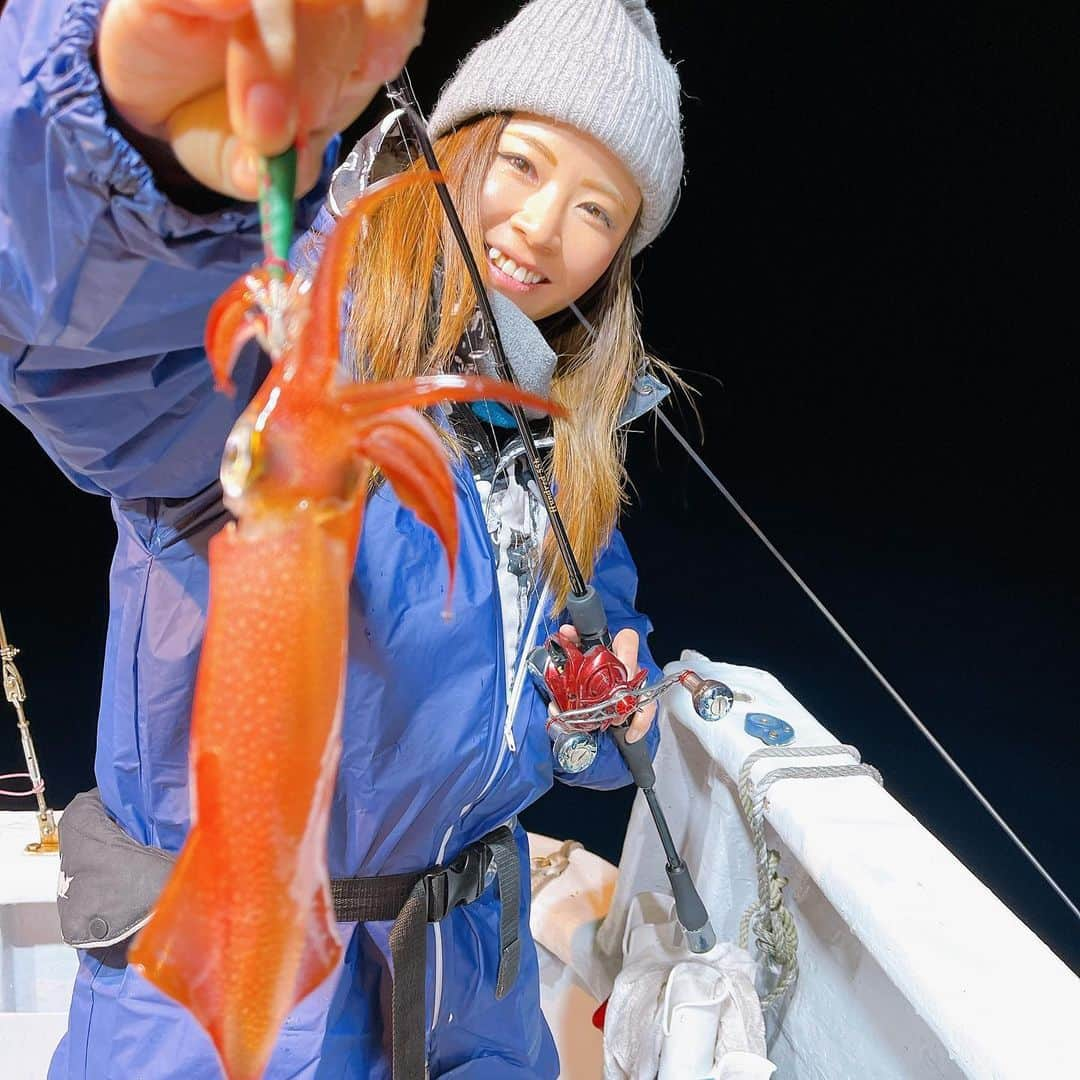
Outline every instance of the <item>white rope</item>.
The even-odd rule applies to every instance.
[[[35,784],[29,772],[18,772],[16,773],[0,774],[0,781],[19,780],[25,779],[31,783],[30,787],[21,791],[0,789],[0,796],[16,798],[35,796],[44,790],[44,781],[39,781]]]
[[[747,949],[752,932],[766,972],[775,967],[773,987],[760,998],[763,1009],[775,1005],[778,1009],[798,978],[798,933],[793,918],[783,903],[783,890],[789,879],[779,874],[780,852],[767,847],[764,817],[768,790],[779,780],[794,778],[805,779],[845,777],[867,775],[881,785],[882,779],[877,769],[861,762],[859,751],[852,745],[838,744],[830,746],[782,747],[767,747],[749,754],[740,769],[738,787],[741,805],[751,832],[757,866],[758,898],[744,913],[739,925],[738,946]],[[855,763],[848,765],[794,765],[771,770],[755,784],[750,777],[754,764],[764,758],[804,758],[837,755],[847,753]]]

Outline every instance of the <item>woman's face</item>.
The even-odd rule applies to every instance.
[[[486,248],[490,286],[513,302],[534,321],[556,312],[584,294],[604,273],[633,223],[641,201],[638,186],[622,162],[596,139],[564,123],[527,114],[515,113],[503,132],[481,193],[480,212]]]

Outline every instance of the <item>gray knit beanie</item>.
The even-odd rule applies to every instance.
[[[643,0],[531,0],[503,29],[471,51],[442,92],[427,126],[433,140],[473,116],[502,111],[530,112],[563,121],[595,137],[623,161],[640,187],[643,201],[640,223],[632,245],[635,255],[660,234],[675,210],[683,168],[678,74],[662,52],[653,16]]]

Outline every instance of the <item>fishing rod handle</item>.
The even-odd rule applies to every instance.
[[[697,890],[688,867],[677,851],[665,818],[654,793],[656,778],[646,741],[642,738],[632,744],[626,741],[627,726],[621,725],[608,728],[638,786],[643,792],[648,803],[667,858],[665,867],[671,888],[678,920],[686,936],[687,948],[696,955],[708,952],[716,943],[716,936],[710,922],[708,912]]]
[[[701,899],[685,862],[681,860],[674,866],[669,864],[665,867],[674,898],[677,916],[687,938],[687,944],[690,951],[696,954],[707,952],[716,944],[716,936],[711,924],[706,907]]]
[[[617,725],[608,729],[633,777],[635,784],[644,791],[652,791],[656,782],[656,777],[646,739],[642,738],[632,743],[627,742],[628,725]]]

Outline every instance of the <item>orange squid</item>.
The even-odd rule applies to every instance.
[[[221,472],[226,503],[236,518],[209,543],[210,586],[207,622],[195,687],[190,748],[192,828],[152,917],[131,949],[130,959],[154,985],[187,1008],[211,1036],[229,1080],[261,1078],[286,1014],[336,969],[341,949],[335,929],[326,858],[329,809],[337,773],[347,640],[348,596],[370,469],[377,466],[402,501],[436,532],[447,554],[451,585],[458,546],[454,484],[442,443],[418,408],[452,400],[495,399],[560,413],[554,404],[494,379],[445,375],[367,384],[343,383],[339,376],[340,302],[352,250],[375,205],[402,185],[430,181],[432,174],[408,174],[360,198],[334,229],[308,293],[257,270],[227,291],[210,312],[206,347],[219,385],[228,386],[237,346],[250,333],[270,334],[266,315],[253,301],[273,286],[290,292],[289,331],[268,377],[234,427],[227,444]]]

